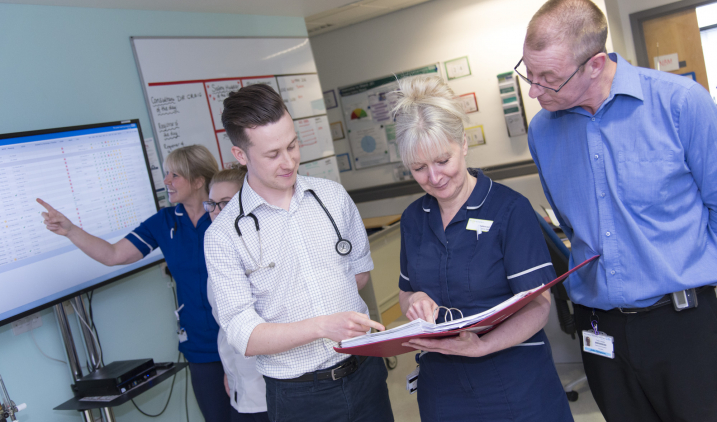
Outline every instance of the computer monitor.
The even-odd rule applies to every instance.
[[[158,249],[134,264],[109,267],[91,259],[64,237],[51,232],[45,227],[41,213],[46,210],[35,200],[40,198],[65,215],[76,225],[93,235],[114,243],[124,237],[143,221],[158,211],[148,160],[138,119],[115,122],[0,135],[0,265],[0,326],[82,293],[112,282],[157,263],[164,258]]]

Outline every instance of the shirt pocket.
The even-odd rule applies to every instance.
[[[683,160],[681,155],[671,150],[646,151],[618,152],[618,194],[624,205],[642,209],[649,206],[663,203],[670,196],[670,188],[673,180],[671,176],[679,169]]]
[[[441,298],[440,285],[441,281],[440,276],[440,272],[443,259],[445,252],[443,247],[439,242],[430,240],[426,237],[433,235],[424,232],[423,236],[406,244],[407,248],[408,276],[414,292],[422,291],[432,297],[437,303],[441,301],[435,299]]]
[[[480,309],[487,309],[502,301],[501,299],[511,294],[505,271],[505,267],[502,255],[499,251],[500,246],[496,239],[488,239],[488,233],[483,233],[473,254],[470,258],[466,276],[468,290],[467,295],[470,304]],[[480,245],[480,241],[485,241],[487,244]],[[485,235],[485,239],[481,238]]]
[[[312,261],[312,266],[316,272],[320,273],[327,279],[339,279],[346,278],[353,279],[354,274],[352,272],[351,259],[353,254],[358,254],[358,252],[353,250],[347,255],[340,255],[336,249],[336,242],[339,240],[334,236],[331,241],[325,240],[315,245],[317,249],[315,253],[309,253]]]
[[[248,278],[250,283],[253,288],[253,293],[260,297],[270,296],[271,294],[276,292],[279,287],[279,281],[282,277],[276,272],[282,272],[276,267],[272,268],[261,268],[251,273]]]
[[[260,297],[269,296],[274,293],[279,286],[279,281],[289,273],[289,269],[294,268],[296,264],[295,257],[291,254],[281,254],[281,245],[277,245],[263,238],[259,242],[259,237],[253,237],[253,234],[246,235],[245,242],[239,241],[237,246],[244,269],[244,271],[249,271],[248,280],[252,287],[252,293]]]

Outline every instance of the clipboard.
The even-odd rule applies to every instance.
[[[335,352],[362,356],[389,357],[416,351],[414,348],[402,346],[402,343],[415,338],[441,338],[455,336],[464,331],[469,331],[479,334],[484,334],[491,331],[552,286],[565,280],[568,276],[589,263],[597,259],[601,255],[595,255],[550,282],[531,291],[525,296],[497,312],[491,314],[470,325],[461,328],[438,332],[420,334],[375,341],[370,343],[351,347],[334,347]]]

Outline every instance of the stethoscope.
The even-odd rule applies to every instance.
[[[243,210],[242,197],[243,185],[238,194],[239,214],[235,220],[235,229],[256,268],[254,269],[247,269],[244,273],[248,276],[252,273],[262,268],[274,268],[276,264],[273,261],[263,266],[263,251],[259,223],[257,217],[252,213],[245,215]],[[239,221],[245,217],[249,217],[254,221],[255,229],[257,233],[259,245],[259,260],[257,261],[251,253],[244,240],[239,225]],[[352,245],[349,240],[342,238],[341,234],[331,214],[317,195],[312,189],[307,189],[320,205],[330,220],[338,237],[338,240],[335,246],[336,251],[339,255],[344,256],[348,255],[352,249]]]

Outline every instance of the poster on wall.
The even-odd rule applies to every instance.
[[[438,63],[427,66],[356,84],[338,88],[350,146],[353,158],[354,169],[358,169],[400,161],[395,139],[395,126],[390,112],[396,104],[397,98],[395,92],[398,88],[397,79],[420,74],[438,74],[439,70]]]
[[[446,72],[447,78],[449,81],[471,75],[471,71],[467,55],[466,56],[451,60],[445,62]]]
[[[298,174],[304,176],[308,176],[329,179],[341,184],[340,174],[336,156],[332,156],[330,157],[310,162],[300,164],[298,171]]]

